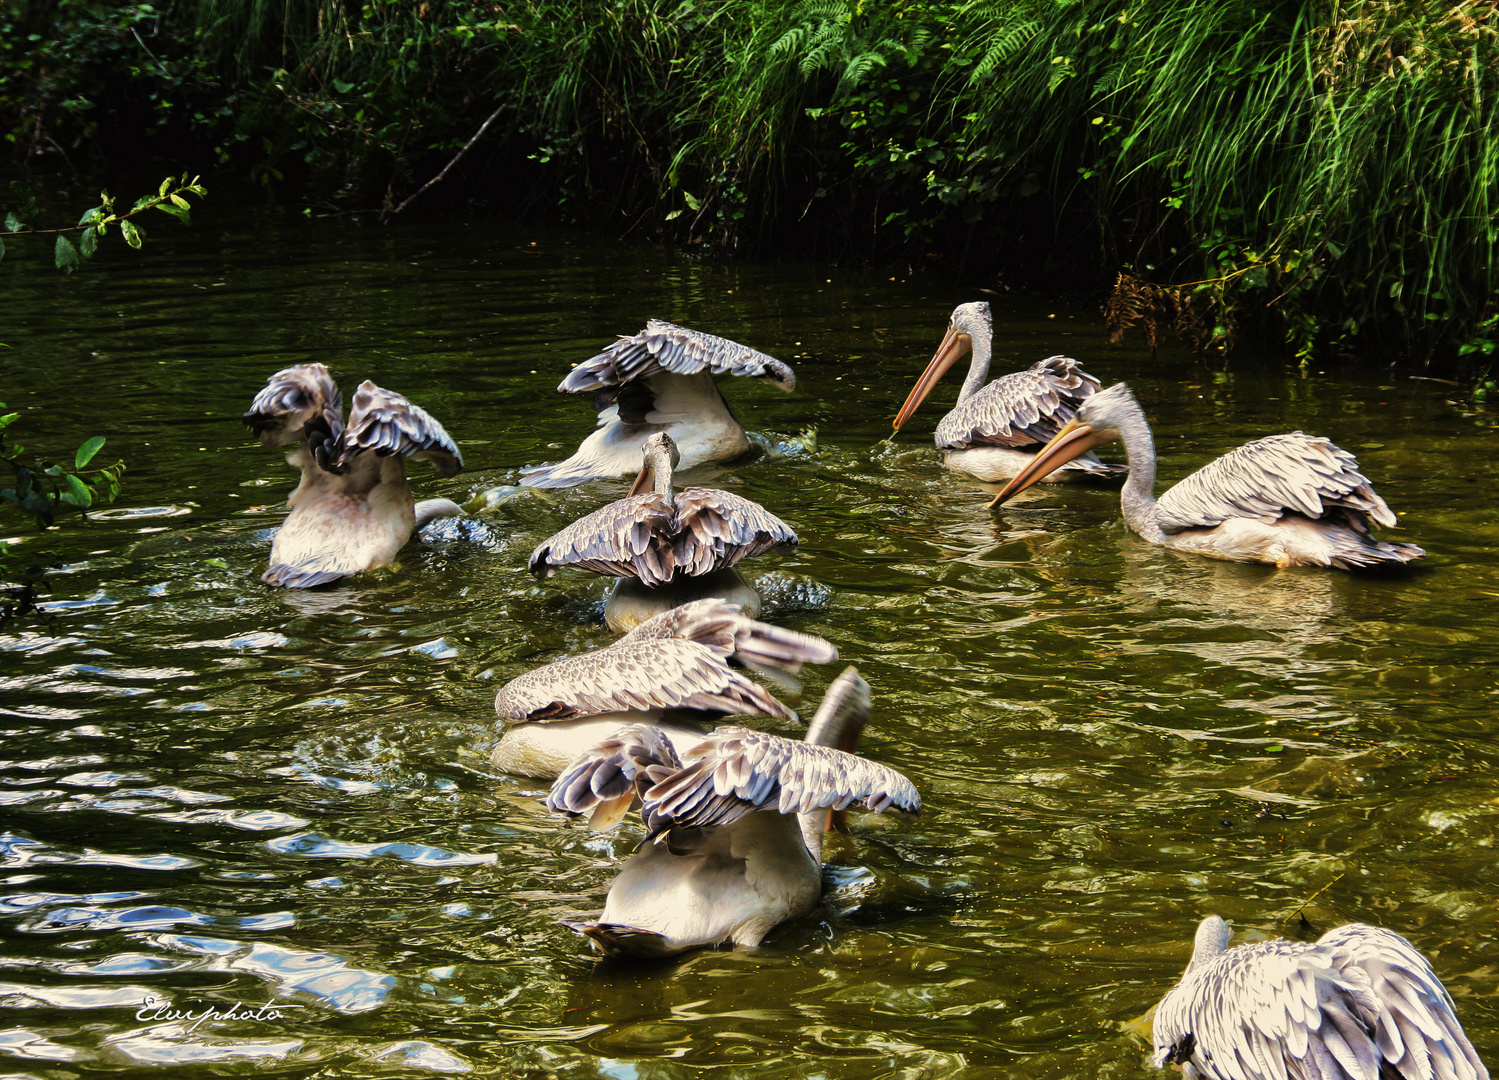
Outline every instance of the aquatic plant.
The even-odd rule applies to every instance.
[[[0,236],[0,260],[6,253],[5,240],[33,236],[54,236],[53,255],[55,267],[67,274],[79,269],[83,261],[94,254],[102,237],[106,236],[111,226],[115,226],[129,247],[140,249],[146,236],[145,229],[132,220],[154,208],[186,224],[190,224],[190,205],[186,195],[206,196],[206,190],[195,178],[189,182],[185,174],[179,179],[167,178],[162,181],[156,194],[141,196],[128,212],[116,213],[114,200],[107,191],[100,194],[100,204],[85,211],[76,225],[57,228],[38,228],[28,224],[42,214],[37,201],[25,183],[14,180],[9,187],[9,199]],[[77,234],[76,246],[69,234]]]

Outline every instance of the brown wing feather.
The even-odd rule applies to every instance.
[[[682,490],[675,498],[676,524],[673,546],[676,563],[684,576],[700,576],[733,566],[742,560],[776,548],[792,550],[799,542],[791,527],[757,503],[718,489],[690,487]]]
[[[385,390],[367,379],[357,389],[336,467],[341,467],[355,454],[371,451],[380,456],[396,455],[429,461],[442,476],[454,476],[462,465],[461,452],[438,420],[400,394]]]
[[[256,396],[243,419],[263,445],[271,447],[293,444],[302,438],[304,426],[314,420],[323,421],[335,437],[342,426],[342,404],[341,393],[326,367],[318,362],[286,368],[274,374]]]
[[[635,380],[644,379],[664,371],[676,374],[692,374],[706,369],[718,374],[765,378],[789,391],[796,384],[793,370],[782,361],[731,340],[657,320],[650,320],[645,329],[635,335],[623,337],[600,353],[578,364],[557,388],[566,393],[601,391],[596,406],[601,409],[615,402],[622,387]]]
[[[1317,520],[1334,508],[1342,508],[1356,528],[1367,531],[1367,518],[1385,527],[1394,526],[1397,518],[1359,470],[1355,457],[1325,438],[1309,436],[1299,431],[1260,439],[1240,447],[1201,468],[1168,490],[1159,500],[1158,520],[1165,533],[1215,526],[1231,518],[1242,517],[1277,519],[1290,512]]]
[[[649,586],[663,585],[672,579],[676,566],[671,540],[674,508],[658,495],[647,493],[618,500],[579,519],[544,541],[530,554],[529,569],[538,577],[547,578],[562,566],[572,566],[606,575],[637,578]]]
[[[1077,360],[1059,355],[1038,362],[1027,370],[998,377],[960,402],[937,424],[936,443],[942,449],[961,449],[986,445],[1020,448],[1043,445],[1076,416],[1077,404],[1099,390],[1101,381],[1084,370]]]

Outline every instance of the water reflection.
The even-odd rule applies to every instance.
[[[1110,348],[1089,314],[995,299],[998,354],[1022,366],[1063,346],[1106,380],[1128,378],[1155,423],[1165,471],[1177,476],[1254,436],[1303,427],[1354,449],[1432,560],[1418,573],[1395,579],[1236,566],[1159,551],[1122,531],[1114,488],[1080,486],[990,515],[993,487],[945,471],[925,429],[888,439],[889,421],[957,295],[939,285],[797,265],[716,264],[497,225],[349,230],[228,216],[226,232],[204,222],[94,276],[15,278],[6,398],[45,432],[104,431],[130,465],[124,503],[92,521],[23,544],[56,547],[53,614],[0,629],[0,870],[3,874],[0,1059],[60,1078],[165,1065],[338,1075],[461,1073],[686,1077],[713,1066],[728,1076],[1145,1076],[1144,1047],[1127,1029],[1179,975],[1192,926],[1208,910],[1269,930],[1300,906],[1324,926],[1361,917],[1398,928],[1433,956],[1483,1054],[1495,1058],[1493,882],[1493,605],[1499,520],[1475,494],[1499,480],[1485,432],[1458,424],[1428,384],[1290,373],[1237,356],[1222,382],[1184,356]],[[825,905],[752,952],[704,952],[657,970],[601,971],[559,919],[597,909],[630,837],[604,843],[540,810],[534,783],[491,773],[494,687],[532,666],[604,643],[601,582],[531,580],[523,556],[560,526],[623,492],[623,484],[519,495],[517,470],[571,449],[588,424],[554,388],[565,365],[649,314],[755,341],[799,368],[794,395],[736,386],[734,408],[763,452],[711,481],[770,507],[802,535],[801,551],[751,575],[772,620],[830,638],[875,688],[867,752],[916,778],[928,810],[912,828],[864,827],[852,848],[832,851]],[[393,570],[313,592],[271,592],[257,583],[292,475],[248,441],[237,418],[271,371],[309,358],[400,386],[462,434],[470,471],[422,491],[474,504],[473,517],[434,525]],[[127,999],[146,992],[185,1008],[274,1001],[301,1006],[275,1021],[146,1022]],[[832,673],[812,671],[802,701],[816,701]],[[190,417],[171,386],[198,388]]]

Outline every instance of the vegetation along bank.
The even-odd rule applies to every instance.
[[[721,251],[917,263],[963,284],[1111,290],[1106,309],[1116,331],[1157,335],[1175,330],[1200,349],[1229,345],[1242,330],[1271,331],[1301,358],[1337,352],[1442,366],[1484,379],[1499,333],[1494,267],[1499,29],[1494,2],[1170,0],[887,0],[535,0],[500,3],[453,0],[25,0],[0,12],[0,112],[15,155],[33,170],[99,176],[143,158],[204,174],[249,176],[282,199],[381,217],[476,204]]]

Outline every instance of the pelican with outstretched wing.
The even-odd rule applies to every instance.
[[[1128,527],[1149,542],[1218,559],[1288,566],[1328,566],[1344,569],[1405,563],[1425,556],[1424,550],[1412,544],[1379,542],[1370,535],[1370,522],[1392,528],[1398,519],[1360,471],[1356,458],[1327,439],[1296,432],[1265,437],[1237,448],[1186,477],[1157,500],[1154,495],[1156,459],[1152,434],[1140,405],[1122,382],[1085,400],[1077,414],[989,504],[1000,505],[1064,463],[1106,442],[1123,441],[1130,474],[1121,491],[1122,512]]]
[[[494,702],[497,715],[509,725],[491,757],[500,771],[551,780],[576,759],[625,724],[651,723],[660,728],[679,756],[706,737],[705,724],[729,715],[760,715],[793,720],[796,714],[744,673],[746,669],[794,677],[804,663],[829,663],[837,658],[837,649],[823,639],[759,622],[745,616],[738,607],[713,598],[686,604],[654,616],[606,647],[559,660],[519,676],[500,689]]]
[[[1161,1000],[1152,1022],[1155,1065],[1179,1064],[1187,1080],[1267,1080],[1286,1077],[1327,1080],[1488,1080],[1489,1075],[1456,1017],[1453,1001],[1428,962],[1408,940],[1389,930],[1355,922],[1330,931],[1313,944],[1273,939],[1227,948],[1232,933],[1224,919],[1212,915],[1199,924],[1192,958],[1180,982]]]
[[[536,547],[528,560],[531,572],[544,580],[566,565],[621,579],[605,604],[606,623],[617,631],[628,630],[655,614],[693,599],[714,596],[742,605],[751,618],[759,613],[760,598],[734,567],[742,560],[770,551],[791,552],[799,542],[792,528],[759,504],[719,489],[688,487],[673,494],[673,471],[680,459],[673,439],[662,431],[647,437],[643,451],[644,462],[629,495],[577,520]]]
[[[966,353],[971,353],[970,367],[955,406],[938,423],[934,438],[948,468],[991,482],[1009,479],[1031,463],[1037,450],[1074,416],[1077,406],[1100,388],[1100,382],[1072,358],[1058,355],[1040,361],[1025,371],[1008,374],[987,382],[992,357],[992,316],[987,301],[959,305],[952,314],[946,336],[894,419],[893,427],[898,432],[929,395],[943,376]],[[1089,453],[1043,477],[1047,482],[1063,482],[1091,477],[1108,478],[1124,474],[1125,467],[1103,463]]]
[[[731,460],[746,453],[750,447],[743,429],[728,408],[713,378],[723,373],[762,379],[788,392],[795,387],[795,374],[786,363],[733,341],[654,319],[640,333],[620,339],[601,353],[577,365],[557,388],[562,393],[596,392],[599,428],[586,438],[573,456],[562,462],[522,469],[522,485],[546,488],[570,487],[598,478],[629,475],[639,467],[639,454],[645,439],[656,432],[667,432],[679,446],[682,469]]]
[[[290,447],[286,461],[301,471],[300,483],[287,500],[293,509],[273,539],[269,568],[261,579],[272,586],[308,588],[392,563],[413,532],[436,518],[461,514],[461,509],[448,499],[413,501],[403,463],[406,457],[429,461],[442,477],[454,476],[462,465],[461,453],[440,423],[405,398],[366,381],[357,388],[347,424],[343,421],[341,393],[324,364],[297,365],[274,374],[255,398],[243,420],[266,447]]]
[[[596,922],[565,922],[609,955],[660,957],[726,942],[755,947],[774,926],[814,910],[821,896],[822,839],[832,812],[855,806],[877,813],[893,806],[915,814],[922,803],[914,786],[904,775],[851,753],[869,715],[869,687],[852,667],[833,682],[802,742],[743,728],[721,728],[680,756],[657,728],[639,725],[624,728],[574,763],[554,782],[547,803],[554,812],[589,815],[595,828],[616,823],[639,796],[647,837],[611,885],[603,913]]]

